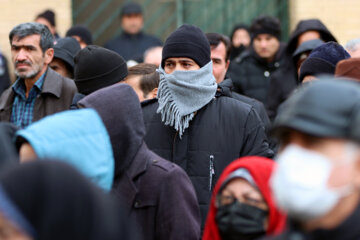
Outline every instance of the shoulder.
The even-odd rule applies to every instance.
[[[250,49],[246,49],[248,50],[243,51],[239,56],[235,58],[232,62],[235,63],[239,64],[243,62],[252,57],[252,54]]]
[[[161,40],[155,36],[153,35],[144,33],[143,35],[143,39],[144,38],[155,43],[158,43],[160,45],[162,44]]]
[[[246,103],[242,101],[240,101],[231,97],[223,96],[221,96],[216,98],[207,105],[206,107],[211,108],[217,108],[223,111],[229,112],[248,113],[251,111],[252,107],[249,103]],[[236,109],[236,111],[233,110]]]

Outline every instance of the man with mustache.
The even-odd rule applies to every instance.
[[[76,91],[76,87],[73,81],[63,77],[47,66],[52,60],[54,55],[53,42],[53,36],[47,27],[38,23],[24,23],[16,26],[10,32],[9,37],[11,48],[12,62],[14,63],[15,73],[18,78],[15,83],[2,94],[0,98],[0,121],[6,121],[11,122],[21,128],[23,128],[35,121],[54,113],[69,109],[73,96]]]

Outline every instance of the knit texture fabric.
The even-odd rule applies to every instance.
[[[171,74],[167,74],[161,66],[159,67],[158,71],[160,75],[160,80],[157,97],[158,97],[159,106],[156,113],[161,113],[162,120],[165,124],[174,127],[179,133],[179,137],[181,138],[185,130],[189,127],[189,122],[194,118],[194,113],[210,102],[214,97],[216,92],[217,86],[215,79],[212,73],[212,62],[210,62],[198,70],[190,71],[175,71]]]
[[[211,59],[210,56],[210,46],[209,42],[207,38],[200,28],[188,24],[184,24],[176,30],[169,36],[165,42],[162,53],[162,59],[161,66],[164,67],[165,61],[167,58],[176,57],[185,57],[190,58],[193,60],[201,67],[205,66]]]

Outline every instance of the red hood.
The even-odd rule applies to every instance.
[[[210,210],[207,219],[204,231],[203,240],[219,240],[221,239],[217,225],[215,221],[215,218],[217,210],[215,207],[215,198],[218,192],[220,187],[230,174],[239,168],[243,168],[247,169],[250,173],[263,196],[269,208],[269,225],[267,231],[267,235],[270,235],[280,233],[284,230],[286,222],[286,215],[279,211],[274,202],[269,184],[269,181],[273,170],[276,164],[273,160],[262,157],[252,156],[254,157],[244,157],[236,160],[229,165],[225,169],[222,173],[214,189],[210,205]]]

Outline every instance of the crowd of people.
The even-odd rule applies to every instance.
[[[329,240],[336,239],[347,240],[360,239],[360,231],[356,225],[360,218],[360,77],[359,39],[352,39],[343,48],[319,18],[300,21],[286,43],[281,42],[281,26],[277,17],[259,16],[249,25],[236,24],[229,37],[219,33],[204,33],[198,26],[185,24],[174,30],[164,41],[143,32],[143,10],[137,3],[123,5],[120,15],[123,32],[103,46],[93,45],[92,32],[84,25],[73,25],[62,39],[57,33],[54,12],[47,9],[32,21],[14,26],[9,35],[14,73],[9,73],[7,60],[0,54],[0,239],[20,240],[43,239],[136,239],[223,240],[244,239]],[[9,74],[16,74],[16,81],[10,85]]]

